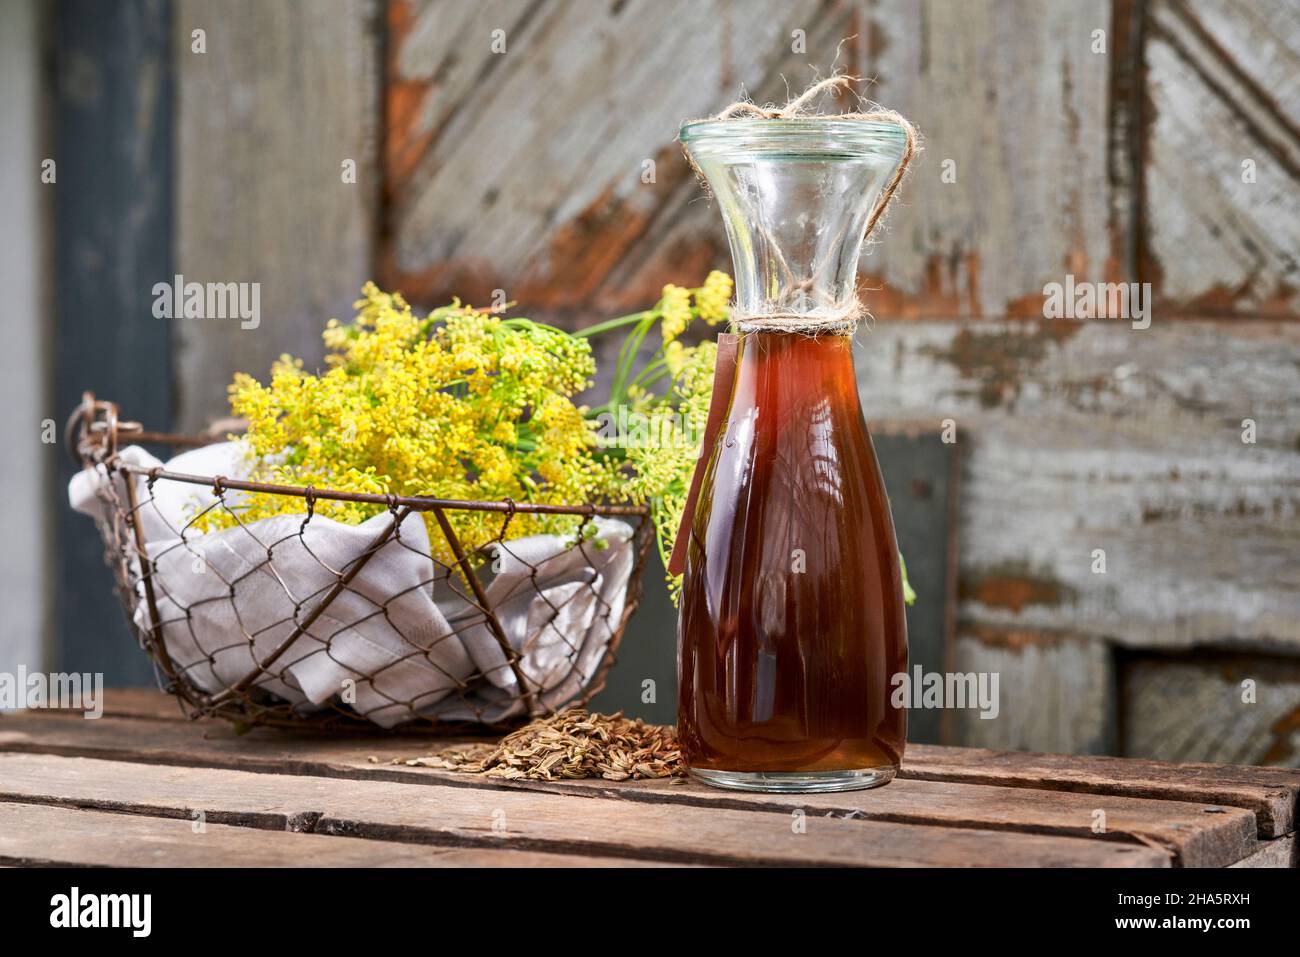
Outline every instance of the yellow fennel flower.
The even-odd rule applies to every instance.
[[[690,290],[670,284],[663,288],[660,310],[662,314],[661,327],[662,340],[666,344],[670,343],[685,331],[692,318]]]
[[[455,302],[421,317],[400,297],[366,284],[351,322],[330,321],[322,333],[327,352],[323,370],[307,371],[301,361],[284,355],[273,365],[267,385],[240,373],[230,388],[232,413],[246,419],[253,480],[341,491],[493,501],[507,498],[550,504],[578,504],[617,495],[617,471],[599,458],[594,429],[573,399],[590,385],[595,369],[588,341],[526,319],[508,319]],[[233,510],[215,509],[195,518],[200,531],[306,510],[301,497],[257,494],[244,497]],[[500,515],[451,509],[446,515],[468,551],[479,548],[501,533]],[[520,514],[512,521],[511,534],[572,533],[578,518]],[[317,514],[355,524],[383,511],[384,505],[319,500]],[[451,557],[435,518],[425,515],[435,556],[447,562]]]
[[[703,285],[695,291],[696,309],[699,317],[711,326],[730,317],[730,303],[733,287],[733,283],[730,276],[720,271],[714,270],[707,276]]]

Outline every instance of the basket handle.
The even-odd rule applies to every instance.
[[[93,392],[85,391],[81,402],[71,414],[65,427],[65,440],[69,452],[74,461],[83,468],[88,465],[88,453],[83,449],[94,432],[104,434],[102,462],[109,462],[117,456],[119,434],[123,432],[142,432],[141,423],[119,420],[119,406],[114,402],[96,399]],[[102,421],[97,417],[102,415]]]
[[[82,401],[72,412],[67,421],[64,434],[66,447],[73,460],[78,466],[85,467],[86,464],[80,452],[81,441],[89,432],[94,420],[97,403],[93,392],[88,390],[83,392]]]

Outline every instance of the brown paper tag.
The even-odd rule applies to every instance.
[[[670,575],[679,576],[684,572],[685,561],[698,498],[706,469],[711,458],[721,423],[730,401],[737,363],[738,337],[730,332],[718,335],[714,384],[699,456],[694,470],[683,513],[667,568]]]

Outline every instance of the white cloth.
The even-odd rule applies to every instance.
[[[449,720],[497,721],[525,713],[518,681],[483,613],[459,576],[431,560],[427,529],[420,513],[412,513],[305,631],[257,678],[255,685],[306,711],[324,707],[348,692],[355,694],[354,709],[385,728],[421,713]],[[177,669],[200,689],[213,694],[236,683],[276,651],[393,519],[387,511],[355,527],[304,513],[275,517],[203,534],[189,525],[195,514],[217,503],[211,487],[159,480],[150,493],[145,478],[136,478],[138,518],[149,558],[155,565],[154,589],[165,649]],[[588,684],[603,659],[621,617],[634,558],[631,528],[619,520],[595,519],[593,536],[577,546],[555,535],[539,535],[489,546],[491,579],[485,591],[531,693],[548,709],[562,707]],[[224,442],[186,452],[162,466],[172,472],[238,478],[247,472],[247,453],[242,442]],[[76,510],[104,519],[113,491],[126,508],[124,473],[110,491],[107,472],[100,466],[77,473],[69,484],[69,500]],[[120,451],[121,460],[145,469],[163,464],[134,445]],[[141,631],[149,627],[147,604],[139,600],[134,618]],[[237,505],[241,494],[227,490],[226,502]]]
[[[596,518],[594,536],[571,548],[550,534],[490,545],[492,564],[498,572],[486,589],[487,599],[512,647],[523,655],[517,665],[527,685],[547,710],[556,710],[570,700],[594,677],[621,619],[634,558],[631,528],[626,523]],[[525,706],[519,694],[519,683],[490,627],[479,612],[476,623],[456,627],[481,674],[506,695],[485,695],[490,712],[481,720],[496,721],[523,713]],[[449,702],[441,715],[450,719],[472,720],[461,701]]]

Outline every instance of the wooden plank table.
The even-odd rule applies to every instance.
[[[461,866],[740,865],[1199,867],[1296,867],[1295,830],[1300,771],[911,746],[900,778],[882,789],[821,795],[748,794],[715,790],[683,780],[634,781],[512,782],[386,762],[426,754],[447,742],[374,736],[328,738],[260,729],[241,735],[224,722],[185,720],[172,700],[154,691],[112,691],[101,719],[87,720],[74,712],[30,711],[0,716],[0,864],[159,865]]]

